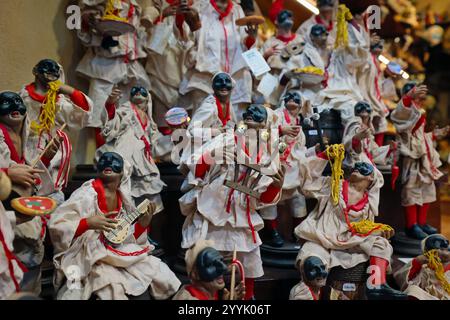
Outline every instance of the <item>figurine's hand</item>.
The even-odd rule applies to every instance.
[[[44,157],[48,159],[48,160],[52,160],[58,151],[62,142],[63,138],[58,138],[60,139],[54,139],[53,143],[51,145],[44,154]]]
[[[170,6],[164,9],[162,13],[163,18],[165,18],[171,16],[176,15],[178,8],[176,5],[170,5]]]
[[[242,280],[235,288],[235,295],[233,299],[234,300],[243,300],[245,296],[246,291],[245,286],[245,284]],[[230,297],[230,292],[229,290],[225,288],[223,291],[223,300],[230,300],[231,296]]]
[[[59,88],[59,93],[62,94],[70,96],[71,95],[75,92],[75,89],[72,87],[66,84],[61,84]]]
[[[111,105],[115,105],[118,103],[122,96],[122,92],[119,88],[118,85],[115,85],[112,90],[112,91],[107,100],[106,103]]]
[[[87,221],[88,228],[91,230],[105,231],[107,232],[111,231],[115,229],[118,222],[114,219],[108,218],[118,213],[108,213],[110,214],[102,215],[98,215],[91,217],[87,218],[86,223]]]
[[[425,99],[428,93],[428,89],[426,85],[421,85],[414,88],[406,94],[410,97],[415,101],[425,100],[423,99]]]
[[[371,133],[371,132],[370,128],[366,127],[362,128],[361,128],[354,137],[358,139],[358,140],[362,140],[367,138],[370,137]]]
[[[443,128],[435,128],[433,131],[433,133],[437,140],[440,140],[445,138],[448,134],[450,130],[450,126],[447,126]]]
[[[428,258],[424,255],[420,255],[416,257],[415,260],[421,264],[423,265],[428,263]]]
[[[445,264],[450,262],[450,251],[447,249],[448,250],[442,249],[440,250],[439,251],[439,256],[442,262],[443,263]]]
[[[285,174],[286,170],[286,167],[285,166],[281,166],[280,170],[273,176],[272,177],[273,180],[272,185],[277,188],[280,189],[282,188],[284,181]]]
[[[297,137],[300,132],[300,128],[299,127],[291,126],[283,126],[285,127],[281,127],[281,131],[282,135],[287,135],[293,137]]]
[[[26,187],[30,187],[35,185],[35,179],[39,178],[38,174],[46,172],[43,170],[34,169],[30,166],[21,164],[15,164],[8,168],[8,175],[13,184],[17,184]]]
[[[266,60],[273,55],[275,55],[280,54],[281,50],[281,47],[280,49],[276,43],[275,45],[274,45],[266,50],[263,55]]]
[[[248,24],[247,25],[246,29],[245,27],[245,32],[251,37],[256,38],[258,33],[258,25]]]

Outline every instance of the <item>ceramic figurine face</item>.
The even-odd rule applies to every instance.
[[[205,283],[204,285],[213,291],[222,290],[225,286],[225,284],[223,276],[227,269],[226,265],[223,261],[223,257],[218,251],[213,248],[207,248],[202,250],[197,257],[196,264],[196,269],[199,277],[201,281]]]
[[[325,286],[328,274],[326,267],[322,261],[317,257],[311,256],[313,257],[308,257],[305,261],[303,265],[303,272],[305,277],[304,281],[310,286],[318,288]]]
[[[316,47],[323,48],[327,46],[328,33],[326,29],[323,25],[319,24],[315,25],[311,28],[310,36],[311,40]]]
[[[382,53],[384,48],[384,42],[382,39],[381,41],[373,45],[372,45],[370,49],[373,54],[378,55]]]
[[[100,158],[97,164],[97,171],[101,180],[108,182],[116,181],[120,181],[122,177],[123,173],[124,165],[124,161],[122,157],[118,154],[113,152],[105,152]]]
[[[358,102],[355,106],[354,112],[356,116],[358,116],[362,118],[366,117],[370,117],[372,110],[371,106],[367,102],[361,101],[362,102]]]
[[[21,124],[26,115],[27,110],[25,105],[21,97],[17,93],[11,92],[4,92],[0,94],[0,122],[1,122],[9,126],[15,126]]]
[[[260,105],[253,104],[248,107],[246,112],[244,112],[243,116],[244,122],[247,126],[247,128],[252,129],[256,129],[256,130],[265,128],[265,126],[267,119],[267,111],[264,106]]]
[[[147,103],[149,99],[149,94],[148,90],[143,87],[142,87],[137,86],[132,88],[130,94],[130,98],[131,102],[135,104],[139,107],[144,109],[145,112],[147,108]]]
[[[59,79],[61,75],[61,70],[59,65],[54,60],[48,59],[44,59],[39,62],[35,67],[33,71],[34,75],[41,81],[45,83],[47,83],[55,81]]]
[[[282,10],[278,15],[276,21],[276,23],[277,27],[287,31],[292,29],[294,23],[293,16],[292,12],[288,10]]]
[[[301,98],[300,94],[296,92],[289,92],[285,95],[284,99],[285,105],[287,109],[291,111],[299,109],[301,106],[302,101]]]
[[[374,168],[371,164],[363,162],[359,162],[354,165],[354,166],[351,174],[349,180],[350,183],[357,183],[362,182],[366,183],[367,187],[369,187],[370,183],[373,181],[374,177],[373,178],[374,172]]]
[[[326,19],[327,21],[332,20],[335,0],[319,0],[317,5],[319,9],[320,13],[320,15]]]
[[[212,85],[212,86],[215,96],[219,98],[226,98],[230,97],[233,86],[231,77],[226,73],[219,73],[213,78]]]

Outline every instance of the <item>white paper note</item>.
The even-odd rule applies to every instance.
[[[249,68],[250,68],[255,77],[258,77],[271,70],[270,66],[267,63],[264,58],[259,51],[255,48],[254,48],[243,53],[242,55]]]
[[[257,91],[261,93],[266,98],[268,98],[279,84],[278,78],[274,76],[269,73],[266,73],[261,80],[258,86]]]

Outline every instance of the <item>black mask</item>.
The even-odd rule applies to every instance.
[[[294,23],[293,19],[293,15],[291,11],[287,10],[283,10],[278,14],[277,19],[277,26],[283,29],[291,29]]]
[[[13,112],[18,111],[21,115],[25,115],[27,111],[26,107],[21,97],[16,93],[6,91],[8,92],[4,92],[0,93],[0,116],[5,116],[10,114]]]
[[[384,48],[384,41],[379,41],[381,42],[376,43],[373,45],[371,45],[370,50],[373,51],[377,49],[381,50],[381,52]]]
[[[148,90],[143,87],[140,87],[136,86],[132,88],[130,93],[132,98],[133,97],[136,96],[139,92],[141,96],[145,97],[145,98],[149,96]]]
[[[284,97],[284,101],[286,105],[290,100],[293,100],[295,103],[300,105],[301,103],[301,99],[300,95],[296,92],[288,92]]]
[[[97,164],[97,172],[103,172],[106,168],[111,168],[114,173],[122,173],[123,171],[124,165],[124,161],[122,157],[118,154],[113,152],[107,152],[103,154],[102,155]]]
[[[360,115],[361,113],[366,112],[369,114],[373,113],[372,112],[372,109],[370,105],[366,102],[362,101],[356,104],[354,110],[356,116]]]
[[[401,92],[402,94],[402,96],[407,94],[409,92],[415,87],[416,87],[417,84],[414,82],[408,82],[408,83],[403,86],[405,87],[403,87]]]
[[[431,235],[426,238],[424,247],[425,251],[429,251],[435,249],[449,249],[449,240],[442,236],[443,235],[436,234],[435,235]]]
[[[231,78],[228,74],[224,73],[219,73],[213,78],[212,89],[216,91],[224,89],[231,91],[233,87]]]
[[[244,111],[243,118],[245,120],[249,118],[258,123],[266,122],[267,118],[267,111],[264,106],[260,105],[252,104],[247,109],[245,113]]]
[[[303,269],[306,280],[312,281],[318,278],[325,278],[329,275],[324,264],[321,260],[321,259],[317,257],[311,256],[306,259],[303,265]]]
[[[324,26],[320,24],[316,24],[311,28],[310,35],[311,38],[316,37],[320,37],[325,34],[329,35],[328,34],[328,33],[325,27],[326,26]]]
[[[35,67],[37,72],[42,75],[46,73],[54,76],[58,78],[60,77],[60,71],[61,73],[60,66],[54,60],[48,59],[44,59],[39,62]]]
[[[374,172],[374,168],[371,164],[363,162],[357,162],[354,166],[353,172],[354,171],[358,171],[361,175],[365,176],[369,176]]]
[[[196,260],[196,266],[200,279],[205,282],[211,282],[221,276],[226,272],[227,268],[226,264],[223,261],[223,257],[218,251],[213,248],[206,248],[199,253]]]

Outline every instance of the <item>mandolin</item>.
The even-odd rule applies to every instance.
[[[145,215],[151,203],[148,199],[147,199],[142,202],[134,212],[124,215],[117,219],[117,225],[115,229],[107,232],[103,232],[104,237],[109,242],[114,245],[119,245],[123,243],[128,236],[131,227],[141,216]]]

